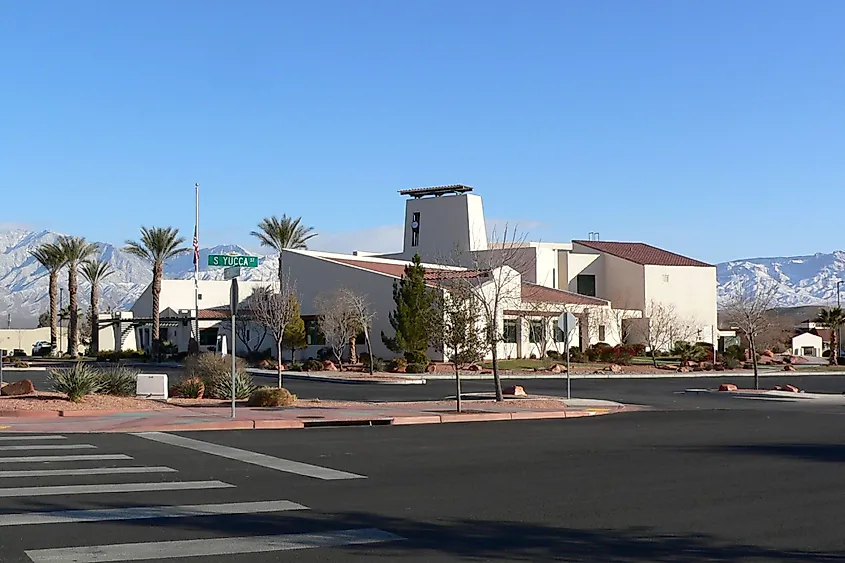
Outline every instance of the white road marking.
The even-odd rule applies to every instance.
[[[192,439],[176,435],[158,432],[142,432],[133,435],[143,438],[175,446],[181,447],[276,470],[325,480],[334,480],[367,478],[365,476],[271,456],[263,454],[240,449]]]
[[[83,461],[127,460],[134,459],[126,454],[92,454],[90,455],[60,455],[9,457],[0,457],[0,463],[19,463],[42,462],[60,462]]]
[[[378,529],[352,529],[332,532],[267,536],[222,538],[90,546],[73,548],[43,549],[26,551],[27,556],[35,563],[100,563],[107,562],[152,560],[170,558],[214,556],[282,551],[379,543],[405,539]]]
[[[78,485],[69,485],[34,487],[0,488],[0,498],[59,495],[91,494],[135,492],[152,492],[172,490],[185,490],[231,488],[235,485],[219,481],[194,481],[154,482],[114,484]]]
[[[56,435],[17,435],[13,436],[0,436],[0,442],[7,441],[18,441],[41,440],[55,440],[66,439],[66,436]]]
[[[165,466],[132,466],[128,467],[103,467],[80,469],[6,470],[0,470],[0,478],[29,477],[70,476],[104,475],[176,472],[176,470]]]
[[[7,526],[78,523],[89,522],[135,520],[165,518],[180,518],[215,515],[249,514],[298,510],[307,510],[307,507],[293,502],[283,500],[237,503],[171,506],[151,506],[131,507],[122,509],[74,510],[12,514],[0,514],[0,527]]]
[[[61,450],[84,449],[97,449],[97,445],[87,444],[34,444],[32,445],[4,445],[0,446],[0,451],[20,451],[43,450]]]

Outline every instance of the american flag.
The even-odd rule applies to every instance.
[[[194,249],[193,262],[195,267],[195,271],[199,270],[198,269],[199,261],[199,256],[198,233],[198,228],[195,224],[195,228],[193,238],[193,251]]]

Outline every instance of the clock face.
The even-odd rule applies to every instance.
[[[412,224],[412,228],[417,229],[419,226],[419,222],[417,221],[413,221]]]

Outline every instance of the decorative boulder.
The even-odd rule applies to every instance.
[[[469,371],[476,372],[480,372],[483,368],[477,364],[472,364],[467,367],[468,372]]]
[[[796,369],[793,365],[789,364],[785,364],[783,368],[784,371],[796,371]]]
[[[622,373],[623,370],[622,367],[616,364],[611,364],[607,369],[613,373]]]
[[[515,386],[510,386],[503,389],[502,392],[504,395],[521,396],[526,396],[527,394],[522,386],[517,385]]]
[[[554,364],[549,370],[550,372],[555,374],[564,373],[566,372],[566,367],[559,364]]]
[[[763,356],[770,357],[770,358],[774,357],[774,353],[770,350],[766,349],[768,350],[764,350],[761,355]]]
[[[797,393],[801,391],[796,387],[792,385],[785,385],[783,388],[784,391],[787,391]]]
[[[721,384],[719,387],[719,391],[737,391],[738,387],[734,384],[727,383],[725,384]]]
[[[35,393],[35,389],[33,384],[29,378],[21,381],[10,383],[2,387],[2,396],[11,396],[26,395]]]
[[[323,367],[324,371],[338,371],[338,369],[333,362],[329,360],[325,360],[323,363]]]
[[[436,366],[433,362],[426,367],[426,372],[429,373],[435,373],[437,368],[436,367]]]
[[[683,366],[679,368],[676,371],[685,373],[690,371],[689,367]]]

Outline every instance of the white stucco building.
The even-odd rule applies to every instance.
[[[824,345],[823,339],[819,336],[810,332],[806,332],[801,334],[797,335],[792,338],[792,351],[793,355],[799,356],[822,357]]]
[[[685,339],[710,342],[716,334],[716,267],[642,243],[573,240],[566,243],[540,243],[515,239],[512,232],[501,232],[488,239],[482,200],[469,186],[455,185],[399,192],[407,196],[402,251],[388,254],[361,253],[345,254],[287,249],[282,257],[298,291],[309,344],[300,357],[313,357],[322,346],[314,303],[319,296],[344,287],[366,296],[375,315],[372,329],[374,353],[382,357],[394,356],[382,343],[380,333],[393,334],[387,317],[394,308],[391,289],[415,254],[421,255],[431,287],[441,291],[447,284],[440,282],[451,275],[470,276],[488,296],[488,289],[498,284],[505,295],[496,322],[502,339],[497,353],[504,358],[543,356],[549,350],[563,351],[562,337],[554,322],[562,312],[573,312],[580,321],[574,344],[584,347],[600,342],[611,344],[643,342],[637,335],[656,306],[670,309],[686,330]],[[161,289],[162,337],[187,348],[194,308],[193,281],[165,280]],[[221,331],[229,332],[225,321],[229,282],[201,281],[200,340],[203,347],[212,345]],[[119,341],[127,326],[134,326],[137,347],[148,348],[151,299],[149,288],[132,308],[131,319],[117,319],[121,331],[113,330]],[[241,283],[241,298],[263,282]],[[250,332],[250,347],[255,347],[260,331]],[[262,347],[273,348],[270,337]]]

